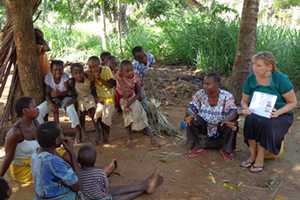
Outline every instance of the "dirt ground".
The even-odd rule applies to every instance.
[[[267,161],[265,164],[265,170],[259,174],[252,174],[246,170],[239,167],[239,163],[243,160],[247,158],[247,148],[243,141],[242,131],[238,136],[238,144],[235,159],[231,161],[224,161],[217,151],[209,151],[208,153],[191,160],[184,158],[183,155],[186,151],[183,141],[179,141],[174,138],[164,137],[160,139],[163,146],[159,149],[150,148],[149,139],[141,134],[136,134],[135,146],[132,150],[126,147],[126,133],[123,127],[122,118],[120,114],[116,114],[114,120],[114,125],[111,132],[111,145],[107,147],[98,146],[97,166],[104,166],[109,163],[111,159],[116,158],[119,164],[118,171],[122,176],[111,176],[110,181],[111,185],[129,184],[139,181],[152,172],[155,168],[159,169],[165,180],[163,185],[152,196],[144,195],[137,199],[142,200],[252,200],[296,200],[300,199],[300,158],[299,154],[300,148],[300,119],[295,118],[295,122],[290,134],[288,134],[286,144],[286,152],[282,159],[274,161]],[[186,96],[182,98],[182,94],[178,95],[174,93],[166,93],[162,109],[167,115],[174,126],[178,127],[179,123],[183,116],[186,103],[190,100],[187,96],[196,91],[186,91]],[[16,188],[11,199],[16,200],[27,200],[32,199],[33,193],[32,187],[26,188]],[[173,79],[184,74],[182,71],[175,72],[171,69],[163,69],[167,71],[162,79]],[[172,95],[177,95],[176,104],[172,102]],[[160,88],[164,93],[169,85],[164,85]],[[157,80],[154,79],[153,82],[159,84]],[[94,133],[90,131],[91,139]],[[184,135],[184,131],[180,132]]]

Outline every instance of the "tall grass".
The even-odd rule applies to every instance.
[[[62,27],[55,27],[43,26],[42,29],[44,33],[46,41],[48,41],[50,46],[51,50],[48,54],[49,54],[50,58],[58,58],[69,61],[81,61],[83,62],[87,60],[89,56],[94,55],[100,55],[101,49],[101,44],[100,40],[97,36],[76,30],[70,30],[66,28]]]
[[[293,81],[296,86],[300,87],[300,31],[281,27],[269,26],[259,26],[258,28],[257,47],[257,51],[271,51],[275,56],[277,61],[277,65],[280,70],[288,74]]]
[[[122,39],[123,49],[123,53],[121,56],[117,34],[113,34],[109,35],[109,50],[120,58],[131,59],[131,50],[134,46],[139,45],[152,52],[156,57],[160,61],[167,64],[184,64],[194,66],[201,70],[218,72],[222,74],[230,74],[234,60],[239,29],[239,20],[226,21],[221,18],[214,17],[201,13],[188,13],[181,14],[176,13],[172,16],[164,20],[158,21],[154,24],[150,24],[139,22],[130,26],[129,31]],[[273,52],[278,62],[279,69],[287,73],[298,88],[300,84],[300,32],[296,30],[291,30],[287,28],[261,25],[257,29],[257,51],[269,51]],[[72,61],[76,60],[85,61],[90,55],[99,55],[102,50],[100,40],[97,36],[75,30],[70,31],[66,29],[58,28],[48,27],[43,27],[46,37],[50,42],[52,50],[51,57],[57,57]]]

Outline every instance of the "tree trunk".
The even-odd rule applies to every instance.
[[[107,50],[108,46],[107,36],[107,32],[106,19],[104,6],[101,6],[101,11],[100,9],[101,14],[100,16],[102,20],[102,30],[100,38],[101,36],[101,39],[102,49],[105,50]]]
[[[242,85],[248,74],[251,69],[251,57],[255,54],[256,48],[256,37],[257,19],[259,8],[259,0],[244,0],[241,20],[240,25],[240,32],[239,32],[237,48],[233,70],[230,82],[230,88],[232,88],[232,91],[235,96],[238,104],[240,103],[242,91]]]
[[[121,29],[122,34],[126,34],[128,31],[127,17],[126,13],[127,9],[127,4],[123,3],[120,8],[120,15],[119,13],[120,17]]]
[[[17,62],[18,74],[21,91],[22,95],[30,96],[34,98],[39,103],[43,98],[43,91],[42,76],[40,70],[38,66],[39,62],[39,56],[38,47],[36,44],[33,27],[33,20],[32,20],[34,0],[29,1],[27,0],[5,0],[6,10],[7,8],[8,15],[13,24],[15,47],[16,45]]]
[[[118,22],[117,20],[118,26],[118,34],[119,46],[121,55],[123,55],[123,51],[122,40],[122,26],[121,22],[122,24],[121,19],[121,4],[120,0],[117,1],[118,11]]]

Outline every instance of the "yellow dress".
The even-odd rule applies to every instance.
[[[95,82],[97,97],[98,102],[96,108],[96,112],[94,118],[97,119],[101,118],[101,121],[108,126],[112,126],[112,119],[115,109],[115,104],[114,106],[115,98],[115,89],[113,88],[108,87],[102,83],[102,81],[96,78]],[[111,79],[115,79],[110,68],[105,66],[103,66],[101,71],[100,78],[105,81],[107,81]]]
[[[25,140],[22,142],[17,144],[15,152],[15,156],[13,161],[11,165],[10,166],[10,173],[12,178],[23,187],[25,187],[33,183],[33,181],[31,171],[31,155],[36,151],[39,146],[36,140]]]
[[[101,102],[106,105],[109,104],[114,104],[115,89],[114,88],[110,88],[106,86],[98,79],[96,79],[95,82],[97,97],[97,99]],[[105,66],[102,68],[100,76],[102,80],[107,81],[114,78],[113,74],[110,68]]]

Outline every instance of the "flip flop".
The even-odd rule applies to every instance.
[[[249,158],[248,160],[241,162],[240,167],[245,168],[250,168],[255,162],[256,161],[251,161]]]
[[[263,171],[264,170],[264,166],[258,166],[252,165],[250,169],[249,167],[249,171],[252,173],[259,173]]]
[[[202,154],[206,153],[207,151],[204,149],[196,149],[198,150],[193,150],[189,153],[187,153],[184,157],[188,159],[192,159],[197,157],[201,155]]]
[[[230,153],[230,154],[222,150],[218,151],[220,152],[220,154],[225,161],[229,160],[233,160],[233,153]]]

